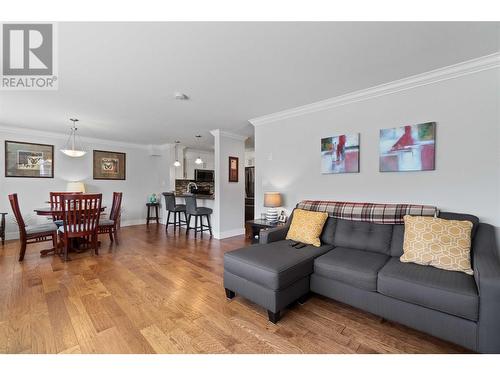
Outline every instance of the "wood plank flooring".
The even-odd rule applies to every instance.
[[[102,245],[99,257],[86,253],[73,255],[71,262],[64,263],[57,257],[40,258],[38,251],[48,246],[47,243],[29,247],[24,263],[17,262],[19,241],[8,241],[0,251],[0,353],[464,353],[465,349],[320,296],[313,296],[303,306],[298,305],[288,310],[276,326],[268,322],[265,310],[239,297],[230,301],[226,300],[222,283],[223,253],[247,244],[244,236],[220,241],[207,237],[196,239],[171,231],[166,236],[163,225],[141,225],[120,229],[119,244],[111,244],[106,236],[102,236]]]

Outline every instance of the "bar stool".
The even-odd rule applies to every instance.
[[[168,213],[166,223],[166,233],[168,230],[168,224],[174,224],[174,232],[179,225],[179,230],[183,224],[187,224],[186,205],[180,204],[176,204],[175,193],[167,192],[162,193],[165,198],[165,206]],[[174,214],[174,223],[170,222],[170,215],[172,211]],[[184,213],[184,220],[181,219],[181,213]]]
[[[209,230],[211,238],[212,236],[212,229],[210,221],[210,216],[213,211],[211,208],[203,207],[197,207],[197,203],[195,195],[186,195],[185,198],[186,203],[187,223],[187,227],[186,234],[188,234],[190,229],[195,229],[195,238],[197,237],[197,233],[200,232],[203,237],[203,232]],[[191,217],[195,215],[195,224],[194,228],[190,227]],[[203,217],[205,216],[207,221],[207,225],[203,224]],[[200,217],[200,224],[198,227],[198,217]]]

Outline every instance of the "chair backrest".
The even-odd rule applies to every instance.
[[[162,193],[165,199],[165,206],[167,211],[172,211],[174,210],[176,205],[175,194],[171,192],[164,192]]]
[[[23,218],[19,207],[18,198],[16,193],[8,195],[9,199],[15,218],[16,221],[19,227],[19,230],[21,238],[24,238],[26,235],[25,223]]]
[[[121,211],[121,205],[123,192],[114,192],[113,195],[113,200],[111,209],[110,214],[110,220],[116,221],[119,219]]]
[[[62,195],[62,202],[64,229],[64,237],[79,237],[94,234],[98,226],[101,209],[102,198],[102,194],[71,194],[71,195]]]
[[[186,208],[186,214],[190,215],[191,214],[195,214],[197,210],[197,203],[196,198],[194,195],[186,194],[184,198],[185,198]]]
[[[60,220],[62,220],[62,207],[61,201],[62,201],[61,197],[65,195],[77,194],[81,194],[81,192],[51,192],[49,193],[50,197],[50,206],[51,210],[56,210],[61,211],[61,213],[52,213],[52,217],[53,221]]]

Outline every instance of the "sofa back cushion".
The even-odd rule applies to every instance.
[[[392,256],[399,257],[404,254],[403,253],[404,233],[404,225],[398,225],[393,225],[392,239],[391,242],[390,255]]]
[[[323,230],[320,239],[321,237],[321,243],[323,244],[330,245],[334,245],[334,238],[336,227],[337,221],[338,219],[329,216],[323,228]]]
[[[393,227],[391,224],[378,224],[367,222],[353,221],[349,220],[337,219],[337,221],[333,241],[335,246],[345,247],[360,250],[370,251],[389,255],[391,252],[391,242]]]

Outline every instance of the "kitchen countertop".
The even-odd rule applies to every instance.
[[[194,194],[194,196],[198,199],[204,199],[211,200],[215,200],[215,199],[214,195],[202,194]],[[176,197],[180,198],[184,198],[188,195],[186,194],[182,194],[180,195],[176,195]]]

